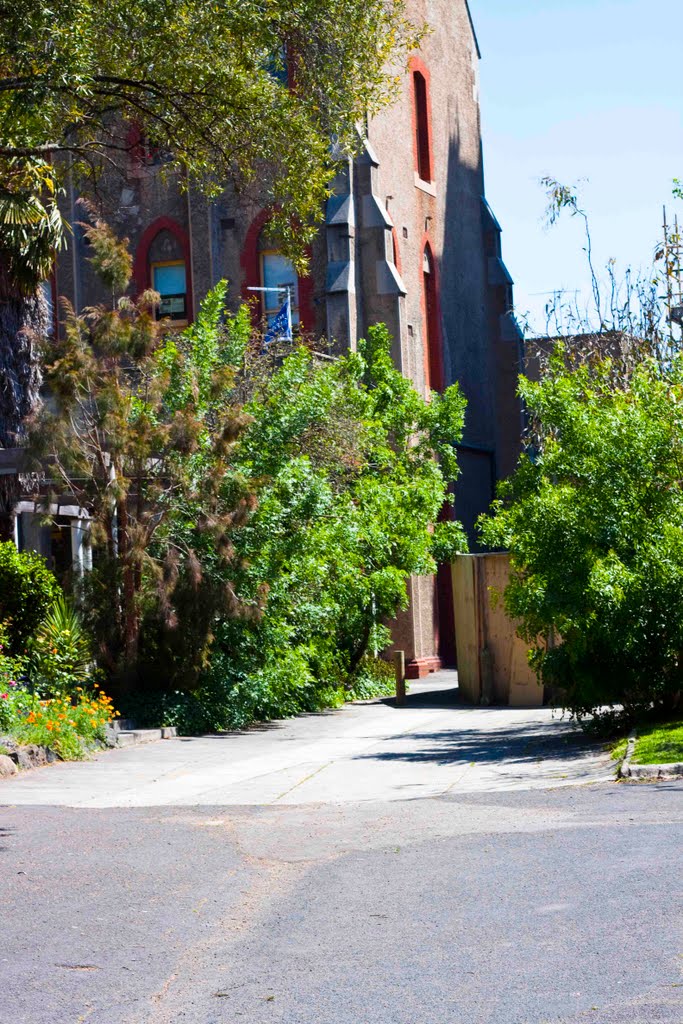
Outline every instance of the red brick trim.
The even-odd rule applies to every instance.
[[[243,277],[241,291],[242,298],[246,302],[252,300],[253,310],[260,311],[260,305],[254,301],[255,294],[247,290],[249,286],[257,286],[261,284],[258,246],[260,234],[268,222],[270,215],[268,211],[262,210],[252,221],[247,231],[243,247],[240,256],[240,261]]]
[[[193,295],[191,269],[191,253],[189,236],[177,222],[165,215],[154,220],[144,231],[137,245],[134,262],[133,277],[137,295],[151,287],[151,282],[149,262],[149,251],[153,241],[162,230],[168,230],[178,241],[181,247],[185,264],[187,288],[187,307],[188,321],[193,320]]]
[[[437,656],[430,656],[411,660],[406,667],[406,678],[414,680],[424,678],[434,672],[439,671],[442,667],[442,660]]]
[[[417,141],[418,116],[415,98],[415,82],[414,77],[416,73],[421,75],[425,83],[426,117],[427,149],[427,161],[429,176],[426,180],[420,174],[421,179],[433,182],[434,170],[433,135],[430,78],[430,72],[419,56],[412,56],[409,62],[413,141],[414,163],[416,171],[419,175],[421,162]]]
[[[393,249],[394,263],[399,274],[402,275],[402,263],[399,245],[398,235],[395,227],[392,228]]]

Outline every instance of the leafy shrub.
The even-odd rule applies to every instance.
[[[0,543],[0,619],[7,624],[7,643],[10,653],[20,654],[27,641],[36,630],[61,592],[56,579],[41,556],[32,552],[19,552],[11,541]]]
[[[321,361],[306,345],[261,355],[261,343],[250,337],[248,309],[226,316],[224,282],[205,298],[196,322],[179,335],[154,318],[148,295],[79,317],[70,310],[59,343],[46,345],[46,380],[55,399],[36,420],[30,440],[35,454],[49,458],[58,479],[68,478],[73,496],[91,517],[96,566],[84,584],[82,597],[99,656],[131,717],[161,720],[187,731],[235,727],[257,719],[282,717],[341,703],[369,649],[381,650],[390,638],[386,623],[408,604],[407,585],[412,575],[430,575],[466,543],[459,523],[440,521],[457,470],[456,447],[463,430],[465,401],[456,385],[426,401],[392,364],[390,336],[383,325],[372,327],[354,354]],[[69,693],[84,668],[72,627],[50,620],[31,646],[36,677],[44,693]],[[112,232],[99,222],[88,231],[96,271],[104,253],[124,253]]]
[[[85,749],[96,741],[104,741],[104,725],[115,716],[111,699],[102,692],[96,683],[90,690],[74,685],[71,695],[61,692],[53,699],[40,699],[40,694],[27,689],[34,656],[15,656],[8,652],[6,624],[0,623],[0,734],[11,736],[20,743],[50,746],[64,759],[75,759],[83,756]],[[46,650],[41,662],[52,684],[58,691],[65,680],[74,681],[77,664],[76,654],[85,652],[87,642],[81,631],[77,616],[67,602],[59,601],[45,619],[46,633],[57,645],[56,651]],[[84,672],[86,666],[81,662],[79,672]]]
[[[522,379],[520,392],[538,426],[539,450],[523,456],[515,475],[501,487],[500,497],[481,524],[485,542],[511,551],[512,575],[504,597],[509,614],[521,620],[521,634],[530,645],[532,662],[543,681],[562,689],[567,708],[581,716],[621,704],[632,718],[653,705],[674,706],[683,687],[683,364],[680,358],[665,370],[648,361],[637,367],[629,384],[614,385],[609,362],[568,372],[559,353],[552,362],[548,376],[538,384]]]
[[[19,714],[29,706],[24,698],[28,698],[20,684],[23,679],[25,668],[25,659],[9,654],[7,640],[8,629],[6,624],[0,622],[0,733],[8,732]]]
[[[228,321],[225,349],[249,368],[220,401],[249,399],[220,486],[225,509],[235,509],[229,532],[204,529],[205,511],[195,499],[179,502],[169,510],[167,527],[154,539],[195,554],[203,595],[214,589],[224,597],[210,605],[202,636],[210,636],[204,667],[189,673],[183,647],[192,646],[194,610],[203,602],[197,584],[179,574],[171,599],[177,618],[171,626],[150,614],[142,631],[143,682],[118,699],[124,714],[142,724],[175,726],[184,734],[244,727],[252,721],[286,717],[340,705],[346,700],[391,692],[394,674],[366,654],[387,644],[390,634],[385,622],[407,605],[407,583],[412,574],[429,574],[466,544],[460,524],[439,520],[450,482],[457,476],[456,445],[462,431],[465,401],[456,387],[426,402],[391,364],[389,335],[383,326],[373,328],[354,354],[332,361],[321,361],[306,347],[263,357],[249,350],[242,321]],[[213,334],[218,322],[205,320],[202,350],[221,350]],[[153,543],[149,555],[161,558]],[[239,503],[245,493],[254,500]]]
[[[306,712],[314,712],[342,706],[347,701],[366,700],[394,693],[394,668],[383,660],[369,657],[363,659],[350,686],[320,684],[312,676],[306,659],[301,659],[301,652],[292,651],[289,658],[277,669],[259,673],[245,674],[240,678],[230,673],[225,657],[219,652],[203,677],[201,685],[196,691],[137,691],[121,698],[122,714],[144,727],[176,726],[180,735],[197,735],[209,732],[220,732],[243,728],[253,722],[290,717]]]
[[[349,700],[369,700],[380,697],[393,695],[395,691],[396,679],[394,666],[380,658],[373,658],[366,655],[353,678],[347,698]]]

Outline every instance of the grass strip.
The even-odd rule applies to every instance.
[[[642,724],[637,729],[637,741],[632,763],[644,765],[651,764],[669,764],[683,761],[683,721],[675,721],[670,723]]]

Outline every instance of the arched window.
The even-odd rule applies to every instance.
[[[416,169],[420,179],[427,182],[432,182],[432,168],[431,145],[429,125],[429,104],[427,79],[421,71],[414,70],[412,75],[413,85],[415,136]]]
[[[436,269],[430,245],[426,243],[423,252],[423,266],[422,270],[423,288],[425,363],[427,387],[437,391],[443,389],[443,375],[438,312],[438,297],[436,275]]]
[[[300,323],[299,282],[297,273],[291,261],[280,253],[272,244],[268,237],[267,233],[264,229],[260,234],[258,247],[260,282],[260,288],[267,289],[260,293],[262,297],[262,312],[270,324],[290,293],[291,313],[293,327]]]
[[[178,239],[165,228],[157,234],[149,248],[148,254],[150,283],[152,288],[160,294],[161,300],[157,311],[158,318],[168,318],[175,321],[187,321],[187,270],[182,247]]]
[[[150,225],[141,238],[136,252],[134,276],[139,293],[150,287],[158,292],[161,298],[157,313],[158,318],[167,318],[179,324],[188,323],[192,318],[192,308],[189,240],[181,227],[169,218],[164,217]]]
[[[247,231],[240,259],[242,270],[242,295],[245,300],[253,299],[255,294],[259,296],[258,306],[253,305],[254,312],[271,320],[286,299],[287,287],[291,288],[292,316],[293,325],[300,324],[303,329],[311,329],[315,324],[312,277],[308,276],[299,277],[293,265],[279,250],[268,230],[269,212],[264,209],[255,217]],[[267,292],[256,292],[249,290],[255,287],[274,289]]]

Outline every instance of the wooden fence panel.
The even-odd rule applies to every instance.
[[[475,565],[474,559],[466,556],[456,558],[452,568],[455,630],[457,654],[459,688],[464,699],[477,705],[480,701],[481,687],[479,656],[479,623]]]
[[[460,686],[464,698],[474,703],[487,702],[513,706],[541,706],[543,702],[543,687],[538,684],[535,674],[528,663],[526,644],[517,636],[515,623],[505,613],[502,596],[509,577],[509,556],[504,554],[458,556],[453,565],[453,577],[456,637]]]

